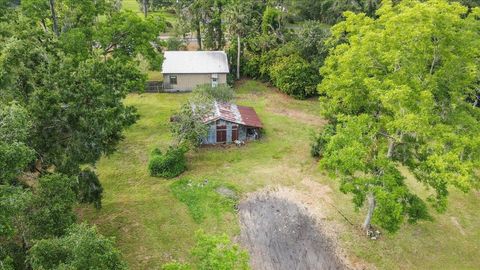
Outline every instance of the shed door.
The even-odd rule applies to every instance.
[[[234,141],[238,140],[238,126],[236,125],[232,125],[232,141]]]
[[[227,134],[227,129],[226,125],[222,125],[224,126],[217,126],[217,143],[222,143],[226,142]]]
[[[212,87],[217,87],[218,85],[218,74],[212,74],[211,79],[211,83]]]

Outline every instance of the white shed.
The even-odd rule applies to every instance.
[[[162,72],[164,80],[164,87],[165,91],[192,91],[197,85],[206,84],[211,84],[214,86],[227,83],[227,75],[229,72],[228,62],[226,53],[222,51],[166,51],[164,55],[165,57],[162,68]]]

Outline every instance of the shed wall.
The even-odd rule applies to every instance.
[[[226,143],[232,143],[232,125],[238,125],[238,140],[245,141],[246,141],[246,131],[247,127],[234,123],[229,122],[227,121],[219,120],[209,124],[209,128],[207,136],[202,140],[204,144],[216,144],[217,142],[217,128],[216,130],[217,125],[225,125],[227,126],[227,130]]]
[[[164,87],[165,91],[192,91],[197,85],[208,84],[212,84],[212,74],[163,74],[164,80]],[[227,74],[218,74],[218,84],[227,84]],[[170,85],[170,75],[177,76],[177,85]]]

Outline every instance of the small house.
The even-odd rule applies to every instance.
[[[255,140],[260,137],[260,132],[263,126],[258,116],[252,107],[240,106],[230,103],[214,102],[213,111],[203,122],[209,126],[208,136],[202,140],[202,144],[220,144],[236,142],[242,142]]]
[[[197,85],[210,84],[214,86],[227,83],[227,75],[229,72],[228,62],[226,53],[222,51],[166,51],[164,55],[165,58],[162,67],[163,81],[163,87],[165,92],[192,91]]]

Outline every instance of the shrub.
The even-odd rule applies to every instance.
[[[81,171],[77,178],[78,182],[78,186],[77,195],[78,198],[81,203],[90,203],[94,205],[97,209],[101,209],[101,203],[103,188],[95,172],[87,168]]]
[[[162,266],[162,270],[188,270],[192,269],[207,270],[213,269],[218,270],[245,270],[250,269],[249,264],[249,256],[247,252],[236,244],[232,243],[226,234],[218,235],[214,235],[206,234],[201,230],[196,232],[196,244],[191,253],[194,259],[194,263],[192,265],[179,263],[174,261],[166,264]]]
[[[278,58],[270,70],[270,76],[273,84],[283,92],[295,98],[302,99],[306,98],[315,94],[316,90],[316,87],[320,80],[318,73],[309,63],[298,55],[295,54],[285,57]]]
[[[237,245],[232,243],[226,234],[218,235],[209,235],[199,230],[196,234],[196,245],[191,254],[198,260],[198,269],[207,269],[230,270],[245,270],[250,268],[248,263],[249,259],[248,253]]]
[[[186,149],[183,147],[174,147],[170,146],[166,153],[162,155],[160,151],[154,151],[149,163],[148,167],[151,176],[154,176],[168,178],[172,178],[178,176],[186,170],[186,156],[185,158]]]

